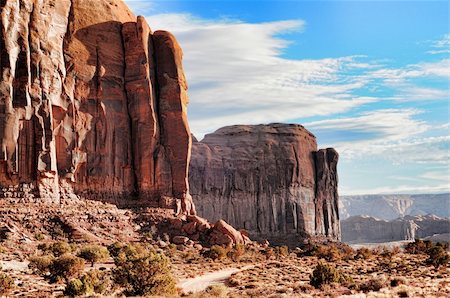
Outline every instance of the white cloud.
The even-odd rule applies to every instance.
[[[434,49],[428,51],[427,53],[432,54],[443,54],[450,53],[450,34],[446,34],[439,40],[433,42],[431,47]]]
[[[368,188],[352,188],[350,189],[342,188],[341,195],[356,195],[379,194],[418,194],[422,193],[426,194],[431,193],[444,193],[450,191],[450,182],[446,183],[442,183],[437,185],[428,184],[414,185],[403,185],[382,187]]]
[[[344,159],[374,158],[388,160],[394,164],[414,163],[427,164],[439,164],[448,165],[450,154],[448,147],[450,143],[450,136],[446,135],[430,136],[425,136],[425,132],[436,131],[442,127],[433,127],[422,121],[414,118],[420,112],[413,109],[402,110],[398,109],[387,109],[368,112],[358,116],[346,118],[320,121],[304,124],[307,128],[317,135],[328,135],[325,146],[334,146]],[[351,139],[354,134],[358,138]],[[441,131],[437,133],[446,133]]]
[[[368,82],[365,78],[347,75],[349,70],[373,69],[374,65],[360,62],[358,56],[310,60],[298,60],[282,58],[282,53],[290,43],[279,35],[304,30],[305,24],[303,20],[290,20],[253,24],[227,19],[211,21],[197,18],[187,14],[164,14],[147,17],[154,30],[161,29],[168,30],[175,34],[184,51],[184,67],[190,85],[189,94],[191,99],[190,112],[190,129],[199,137],[222,126],[240,123],[248,124],[287,121],[304,117],[321,116],[344,112],[377,99],[370,97],[362,97],[354,95],[354,90],[361,88]]]

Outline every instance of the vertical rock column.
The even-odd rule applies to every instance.
[[[169,162],[171,177],[171,194],[179,200],[180,205],[177,211],[189,214],[195,214],[195,209],[189,192],[188,171],[191,145],[192,141],[187,119],[187,106],[188,102],[187,89],[187,84],[182,66],[182,51],[173,35],[165,31],[157,31],[152,35],[153,39],[155,52],[156,70],[156,75],[158,87],[159,111],[161,134],[161,151],[159,157],[164,157]],[[162,167],[163,172],[168,168]]]
[[[339,240],[341,236],[338,207],[338,195],[337,186],[338,182],[337,171],[338,154],[335,149],[331,148],[318,150],[315,154],[316,180],[316,201],[315,205],[316,211],[316,234],[322,234],[332,239]]]
[[[125,84],[127,95],[129,118],[130,116],[132,150],[133,162],[136,179],[136,186],[141,199],[149,199],[153,198],[159,194],[155,172],[156,157],[155,152],[159,143],[159,126],[157,112],[156,96],[155,91],[156,87],[154,69],[153,44],[151,37],[151,31],[144,17],[138,17],[136,22],[124,23],[122,29],[125,53]]]

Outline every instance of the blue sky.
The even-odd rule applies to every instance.
[[[184,64],[189,86],[190,105],[189,114],[191,129],[198,138],[225,125],[279,122],[301,123],[316,135],[320,147],[333,146],[340,152],[339,174],[341,194],[450,192],[450,123],[449,90],[450,66],[449,1],[237,1],[155,1],[126,0],[135,13],[146,16],[152,30],[169,30],[176,36],[184,51]]]

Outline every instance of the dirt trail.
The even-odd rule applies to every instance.
[[[254,265],[250,265],[240,268],[230,268],[209,273],[199,276],[193,278],[183,279],[179,280],[178,286],[182,291],[183,293],[196,292],[204,290],[211,285],[224,283],[232,274],[249,269],[254,267]]]

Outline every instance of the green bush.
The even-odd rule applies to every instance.
[[[96,270],[91,270],[85,274],[80,278],[73,279],[68,282],[64,292],[65,295],[72,297],[91,294],[93,293],[100,294],[104,294],[107,289],[110,285],[110,281],[108,275],[104,272]]]
[[[83,295],[87,294],[87,293],[82,281],[79,279],[73,279],[68,282],[64,291],[64,295],[71,297],[74,297]]]
[[[176,283],[170,271],[170,265],[169,261],[166,257],[151,250],[147,250],[128,245],[119,252],[115,258],[116,267],[112,271],[113,280],[119,285],[125,288],[124,293],[129,296],[160,295],[172,295],[176,294]]]
[[[50,270],[51,265],[53,264],[54,258],[53,256],[45,255],[43,256],[34,256],[29,259],[29,263],[28,266],[33,272],[42,275],[44,275],[51,271]]]
[[[332,266],[326,263],[319,262],[313,271],[310,277],[310,284],[316,288],[320,288],[324,284],[337,283],[341,283],[346,281],[346,277],[342,273]]]
[[[14,288],[15,284],[14,285],[14,281],[10,276],[6,275],[8,274],[0,273],[0,296],[8,296],[10,291]]]
[[[56,257],[58,257],[64,254],[72,252],[72,248],[69,243],[68,243],[64,241],[57,241],[59,242],[49,243],[42,243],[38,245],[38,249],[45,253],[50,253],[54,255]]]
[[[106,260],[109,256],[109,252],[108,251],[105,247],[97,245],[90,245],[83,247],[78,254],[78,257],[80,257],[91,263],[91,267],[93,267],[96,262],[102,261]]]
[[[52,264],[50,266],[50,281],[55,282],[62,279],[66,280],[66,281],[70,279],[78,276],[83,271],[85,263],[81,258],[74,256],[70,254],[65,254],[53,260]]]

